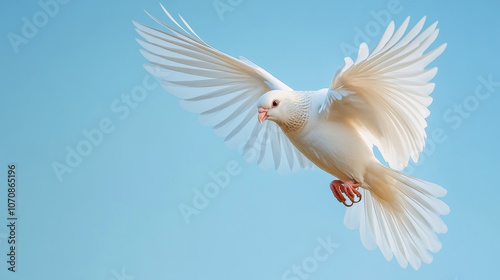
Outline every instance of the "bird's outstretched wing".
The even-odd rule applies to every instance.
[[[289,87],[261,68],[244,58],[237,59],[221,52],[205,43],[193,30],[181,16],[185,29],[162,7],[166,14],[179,29],[166,25],[150,15],[153,19],[168,29],[170,33],[159,30],[134,22],[137,31],[145,40],[138,39],[139,44],[145,48],[141,52],[150,62],[145,65],[146,70],[161,79],[163,88],[168,92],[182,99],[181,106],[185,109],[199,114],[199,121],[204,125],[211,126],[216,134],[224,138],[226,144],[231,148],[239,149],[246,160],[255,161],[262,167],[273,165],[280,172],[313,167],[312,163],[298,151],[274,122],[266,122],[262,125],[258,122],[256,102],[264,94],[273,89],[291,90]]]
[[[427,124],[425,119],[430,113],[427,108],[432,102],[430,95],[434,88],[434,84],[428,82],[437,74],[437,67],[426,69],[424,68],[444,51],[446,43],[424,54],[438,35],[437,22],[421,32],[425,21],[425,16],[403,37],[409,22],[409,16],[395,33],[394,21],[390,23],[376,48],[370,53],[365,42],[360,45],[358,56],[355,62],[349,57],[345,57],[345,66],[335,75],[321,110],[331,118],[344,119],[356,127],[370,144],[378,147],[382,155],[392,168],[400,170],[407,166],[410,157],[416,162],[425,144],[426,135],[425,130]]]

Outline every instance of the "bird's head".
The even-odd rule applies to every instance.
[[[279,124],[287,120],[290,110],[293,106],[295,102],[293,96],[290,92],[279,90],[272,90],[261,96],[257,103],[258,111],[259,112],[258,117],[260,124],[267,119],[275,122]]]

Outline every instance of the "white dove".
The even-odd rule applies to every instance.
[[[435,85],[428,82],[437,74],[437,68],[424,68],[444,51],[446,43],[424,54],[438,35],[437,22],[422,31],[425,16],[404,36],[409,23],[409,16],[395,32],[394,22],[390,22],[379,43],[370,54],[365,42],[360,45],[358,56],[355,62],[349,57],[345,58],[345,66],[336,73],[329,88],[313,91],[295,91],[245,58],[236,59],[208,45],[200,38],[179,14],[183,27],[162,7],[165,13],[180,30],[171,27],[150,16],[172,33],[165,32],[134,22],[137,31],[145,40],[137,40],[144,49],[140,52],[151,62],[144,66],[151,73],[161,79],[164,90],[181,98],[181,107],[199,114],[200,123],[213,127],[216,134],[223,137],[230,148],[242,148],[244,155],[258,150],[257,162],[261,167],[273,162],[278,171],[295,170],[317,166],[337,178],[330,186],[336,198],[347,206],[357,203],[347,210],[344,222],[349,229],[359,228],[362,242],[367,249],[374,249],[378,245],[387,261],[394,255],[401,266],[406,268],[409,262],[413,268],[418,269],[422,262],[431,263],[433,259],[431,252],[440,251],[441,244],[436,234],[446,233],[447,227],[439,216],[449,214],[449,207],[436,197],[445,196],[446,190],[438,185],[398,172],[407,165],[410,157],[416,162],[424,146],[426,118],[430,113],[427,108],[432,102],[430,95]],[[374,156],[373,145],[377,146],[390,168],[383,165]],[[346,203],[346,195],[352,202]]]

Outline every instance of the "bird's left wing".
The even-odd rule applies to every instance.
[[[199,121],[204,125],[211,126],[216,134],[224,138],[225,142],[230,148],[239,149],[247,161],[257,161],[260,166],[265,168],[272,165],[281,172],[303,168],[309,168],[314,165],[297,150],[277,125],[273,122],[265,122],[261,126],[258,121],[256,102],[264,94],[273,89],[290,90],[292,89],[261,68],[244,58],[239,60],[217,50],[204,42],[193,30],[181,16],[185,29],[162,7],[168,17],[178,26],[179,30],[163,23],[150,15],[153,19],[168,29],[170,33],[159,30],[134,22],[137,31],[145,40],[138,39],[139,44],[145,48],[141,52],[150,62],[145,65],[146,70],[161,79],[163,88],[168,92],[182,99],[180,103],[184,109],[199,114]]]
[[[390,23],[376,48],[370,54],[366,44],[362,42],[356,61],[346,57],[346,65],[335,75],[321,110],[331,118],[345,120],[357,128],[369,144],[376,145],[384,158],[392,168],[400,170],[407,166],[410,156],[416,163],[424,146],[426,123],[425,119],[430,113],[427,108],[432,102],[430,95],[434,88],[434,84],[428,82],[437,74],[437,68],[424,69],[445,50],[446,43],[424,54],[438,36],[437,21],[421,32],[425,20],[425,16],[403,37],[409,22],[409,16],[400,27],[395,31],[394,21]]]

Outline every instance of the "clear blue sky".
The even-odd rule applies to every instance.
[[[264,171],[244,161],[237,151],[228,150],[221,139],[197,122],[196,116],[181,109],[176,98],[164,92],[142,67],[145,59],[140,55],[132,20],[158,27],[145,13],[144,9],[166,21],[157,1],[32,1],[4,1],[0,6],[0,84],[2,100],[0,104],[0,181],[4,182],[0,187],[0,279],[137,279],[295,279],[302,279],[292,272],[294,265],[302,267],[302,278],[317,279],[489,279],[495,278],[500,246],[498,167],[499,151],[500,59],[500,5],[498,1],[416,1],[404,0],[358,1],[171,0],[163,3],[173,14],[180,13],[206,42],[230,55],[247,57],[296,90],[327,88],[335,71],[360,38],[374,48],[389,18],[400,24],[409,14],[412,24],[426,14],[427,25],[438,20],[441,31],[435,45],[448,42],[448,49],[432,64],[439,67],[428,126],[428,146],[419,164],[410,166],[409,173],[444,186],[449,192],[443,200],[451,206],[451,213],[444,218],[449,228],[448,234],[440,236],[443,246],[431,265],[423,265],[419,271],[400,268],[396,261],[386,262],[379,250],[369,251],[362,246],[358,232],[347,229],[343,223],[345,208],[335,200],[329,188],[332,177],[320,170],[306,171],[280,176],[273,170]],[[8,229],[7,224],[7,166],[15,162],[18,178],[16,203],[16,274],[7,270]],[[210,174],[219,174],[231,171],[227,186],[212,188],[217,182]],[[199,208],[185,220],[179,209],[183,205]],[[206,202],[198,198],[196,193],[206,188],[213,192]],[[321,244],[333,243],[325,249]]]

